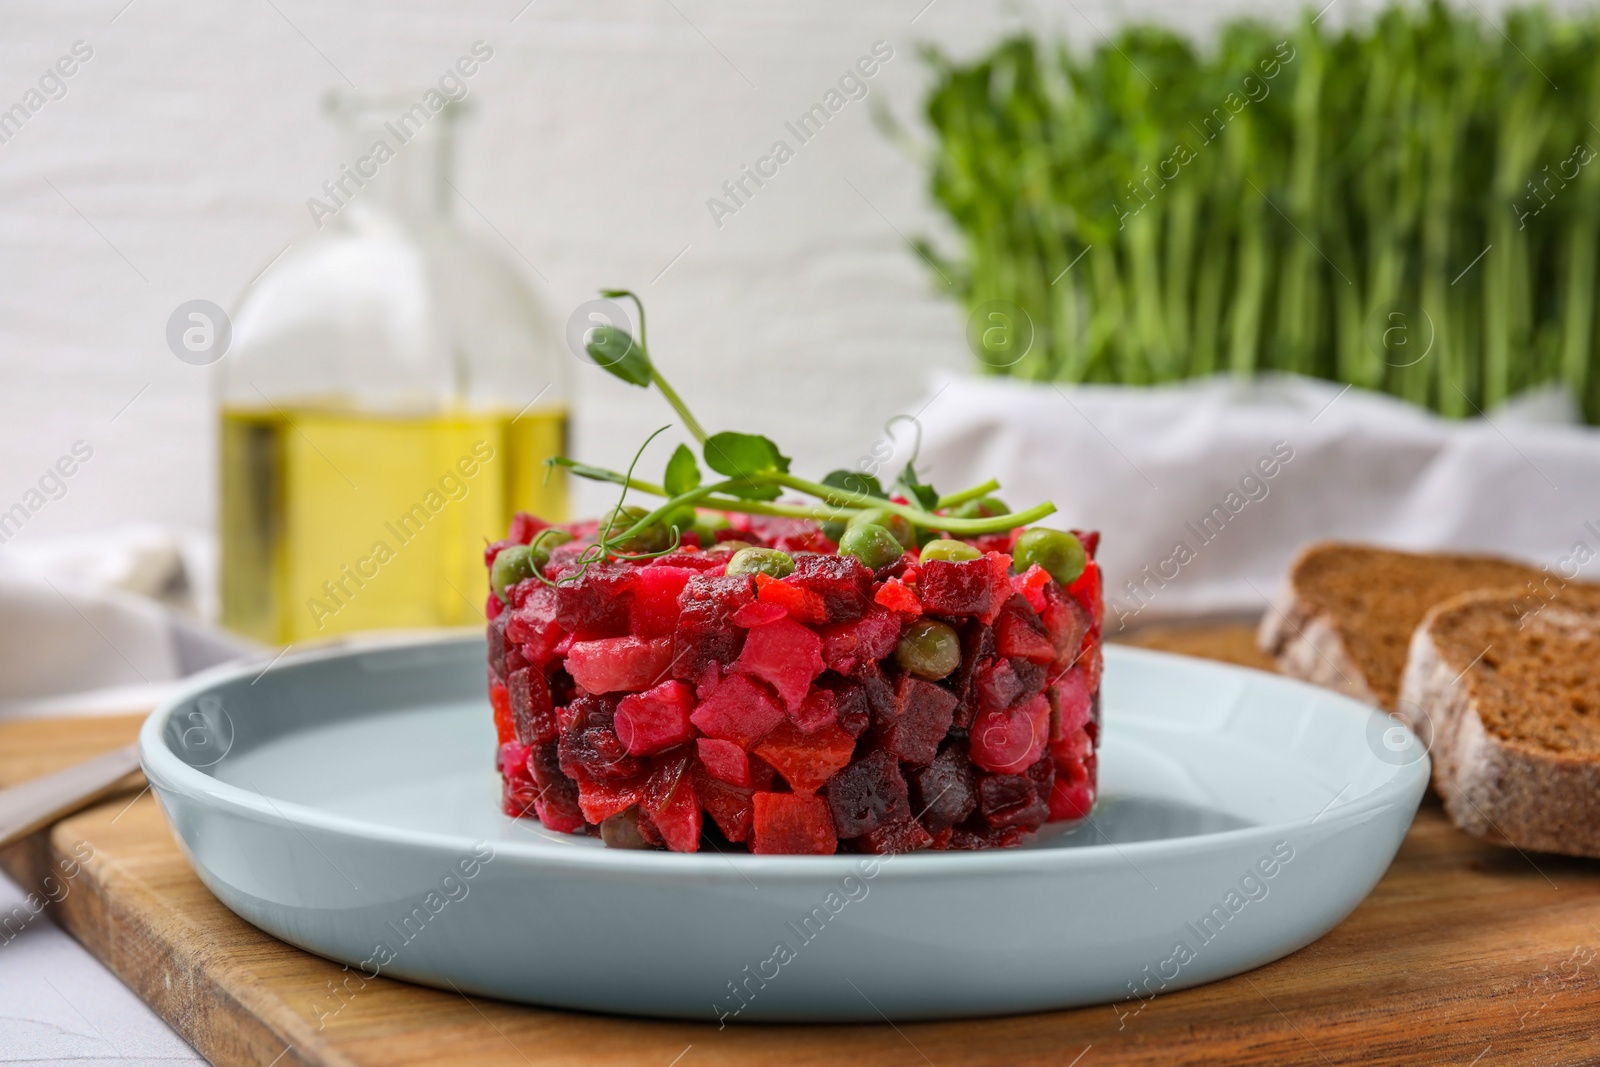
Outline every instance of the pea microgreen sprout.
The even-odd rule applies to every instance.
[[[617,325],[597,327],[585,343],[596,365],[633,386],[658,389],[702,448],[699,459],[685,443],[673,450],[660,484],[634,476],[644,450],[666,427],[651,434],[623,474],[558,456],[547,462],[582,477],[623,487],[617,504],[596,530],[596,541],[573,558],[579,570],[559,580],[572,581],[591,564],[606,558],[643,560],[677,551],[684,531],[716,536],[698,510],[808,519],[839,526],[842,552],[847,539],[880,567],[905,548],[945,533],[963,537],[1000,533],[1036,522],[1056,511],[1049,501],[1014,513],[990,495],[1000,488],[994,479],[944,497],[920,480],[912,460],[894,482],[907,503],[894,502],[873,475],[835,470],[816,482],[791,473],[789,459],[765,436],[729,431],[708,434],[654,364],[645,339],[645,314],[641,299],[628,289],[605,289],[602,296],[631,299],[639,312],[639,339]],[[664,499],[654,510],[625,505],[630,490]],[[811,502],[779,501],[785,491],[804,494]],[[704,482],[700,460],[723,480]]]

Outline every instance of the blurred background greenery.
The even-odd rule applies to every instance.
[[[1594,306],[1599,215],[1600,18],[1519,8],[1495,20],[1436,2],[1391,7],[1358,25],[1335,29],[1308,9],[1291,30],[1247,20],[1227,23],[1205,48],[1156,25],[1129,25],[1087,52],[1025,35],[1010,38],[970,63],[927,49],[937,79],[924,105],[936,138],[929,165],[931,194],[962,236],[958,252],[918,245],[974,315],[986,370],[1030,379],[1148,384],[1221,371],[1287,370],[1386,391],[1454,417],[1471,415],[1541,382],[1564,382],[1591,423],[1600,420]],[[1031,348],[1008,332],[1032,327]]]

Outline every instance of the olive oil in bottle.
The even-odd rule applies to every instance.
[[[247,287],[232,317],[232,346],[219,364],[221,593],[223,624],[266,643],[283,645],[368,629],[481,625],[485,594],[484,543],[503,537],[513,511],[525,510],[554,521],[565,517],[565,477],[543,461],[565,450],[567,353],[542,304],[500,240],[475,233],[458,221],[449,169],[458,104],[418,108],[408,95],[370,95],[351,90],[329,98],[339,133],[335,177],[310,204],[316,230],[298,240]]]
[[[486,539],[501,537],[516,509],[555,519],[565,514],[564,481],[557,470],[546,484],[544,458],[563,452],[566,418],[560,409],[413,416],[378,415],[311,408],[225,408],[222,415],[222,576],[225,625],[269,644],[283,644],[368,629],[480,624],[484,598],[482,551]]]

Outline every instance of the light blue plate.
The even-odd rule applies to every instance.
[[[1301,948],[1341,921],[1373,887],[1395,854],[1428,782],[1428,759],[1390,719],[1335,693],[1259,672],[1131,648],[1106,649],[1100,800],[1089,827],[1044,833],[1033,847],[1005,852],[813,857],[615,851],[501,815],[481,639],[457,638],[289,657],[269,669],[214,675],[152,713],[139,739],[145,771],[188,858],[206,885],[235,913],[281,939],[364,972],[542,1005],[709,1020],[872,1020],[1012,1013],[1118,1000],[1131,1012],[1152,996],[1245,971]]]

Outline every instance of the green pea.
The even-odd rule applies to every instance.
[[[639,828],[639,814],[636,807],[632,807],[603,819],[600,824],[600,834],[606,847],[620,849],[650,849],[654,847],[643,836]]]
[[[950,512],[951,517],[967,519],[992,517],[1009,513],[1010,509],[1003,501],[996,497],[989,496],[963,503]]]
[[[782,578],[793,572],[795,564],[793,558],[787,553],[780,550],[754,547],[747,547],[736,552],[727,564],[726,573],[731,575],[763,573],[775,578]]]
[[[572,534],[564,530],[551,527],[537,533],[530,547],[536,566],[542,569],[549,561],[551,550],[558,546],[575,540]]]
[[[716,543],[716,533],[721,530],[730,528],[730,524],[724,516],[715,512],[698,511],[695,515],[691,529],[697,534],[701,548],[709,548]]]
[[[623,540],[612,540],[611,546],[614,550],[629,554],[646,554],[668,550],[672,543],[672,532],[665,524],[656,523]],[[597,535],[606,535],[613,539],[618,538],[636,523],[651,513],[645,508],[630,505],[611,510],[600,518]],[[608,524],[611,532],[607,535]]]
[[[539,565],[528,545],[514,545],[501,550],[495,557],[491,570],[491,584],[493,590],[502,603],[510,604],[510,588],[522,581],[533,576]]]
[[[870,508],[855,514],[849,521],[849,525],[873,524],[887,529],[903,547],[909,549],[916,544],[915,530],[908,519],[885,508]]]
[[[821,531],[823,536],[836,543],[840,540],[847,526],[844,521],[828,520],[821,523]]]
[[[873,523],[852,523],[843,534],[839,543],[839,554],[854,557],[870,569],[876,570],[900,558],[904,551],[904,547],[887,528]]]
[[[1013,549],[1014,568],[1019,572],[1027,570],[1031,565],[1038,564],[1058,582],[1065,585],[1077,579],[1084,571],[1088,557],[1080,541],[1071,533],[1040,527],[1035,527],[1024,531],[1018,538]]]
[[[920,558],[924,561],[941,560],[956,562],[973,560],[980,558],[981,554],[977,548],[963,541],[951,539],[934,540],[923,547]]]
[[[913,674],[932,680],[944,678],[959,666],[961,658],[961,643],[956,631],[947,624],[923,618],[912,624],[903,635],[896,649],[896,658],[902,667]]]

